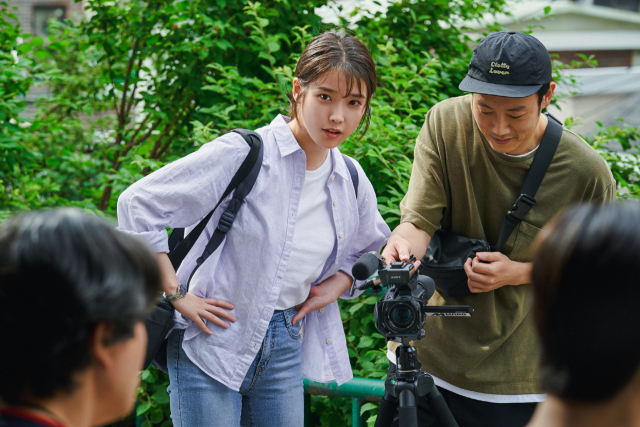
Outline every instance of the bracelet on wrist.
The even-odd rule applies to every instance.
[[[165,296],[166,300],[170,303],[172,303],[186,296],[187,292],[186,288],[185,288],[181,283],[175,293],[169,294],[165,294]]]

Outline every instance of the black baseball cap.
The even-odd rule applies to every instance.
[[[548,51],[540,41],[531,35],[513,31],[503,31],[490,34],[479,42],[473,52],[467,75],[458,86],[461,91],[515,98],[527,97],[535,93],[545,84],[551,82],[552,78],[551,60]]]

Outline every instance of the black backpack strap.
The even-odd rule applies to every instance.
[[[256,165],[261,165],[262,155],[262,141],[260,137],[257,133],[243,129],[235,129],[231,131],[240,134],[251,148],[245,159],[232,179],[228,186],[212,211],[204,218],[200,222],[185,238],[184,235],[184,228],[180,228],[174,229],[169,239],[169,258],[176,271],[197,240],[206,226],[215,210],[224,199],[249,175]]]
[[[542,181],[553,158],[562,135],[563,128],[561,122],[548,113],[548,123],[537,152],[531,165],[521,189],[520,195],[511,209],[507,214],[503,222],[498,241],[495,250],[500,251],[512,233],[528,212],[535,204],[535,195]]]
[[[359,181],[359,176],[356,168],[354,164],[349,157],[344,154],[342,154],[342,156],[344,160],[349,171],[354,188],[356,197],[356,199],[358,195]]]
[[[218,225],[200,257],[196,260],[196,265],[189,278],[186,287],[188,291],[191,279],[197,270],[204,262],[219,246],[232,226],[238,212],[246,197],[252,189],[255,183],[261,168],[263,156],[263,150],[262,146],[259,152],[258,159],[247,177],[239,184],[234,193],[233,197],[224,213],[221,216]]]

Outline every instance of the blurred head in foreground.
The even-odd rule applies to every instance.
[[[614,426],[618,418],[634,420],[629,426],[640,422],[640,203],[636,202],[626,202],[601,206],[583,205],[566,211],[544,228],[538,238],[533,262],[532,279],[535,295],[533,314],[542,344],[541,377],[543,388],[550,394],[546,405],[540,405],[537,422],[541,422],[541,416],[576,411],[581,415],[565,417],[565,423],[546,420],[543,425],[603,425]],[[598,419],[598,415],[606,415],[606,423]],[[535,415],[532,425],[537,425]]]
[[[0,425],[12,415],[32,412],[58,421],[67,426],[84,426],[104,424],[125,416],[132,410],[146,347],[146,332],[143,321],[160,289],[159,271],[154,256],[143,242],[118,231],[106,221],[74,209],[58,209],[19,215],[7,220],[0,225],[0,328],[3,334],[0,356],[0,397],[4,404],[0,418]]]

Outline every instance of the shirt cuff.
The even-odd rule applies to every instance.
[[[159,253],[164,252],[169,253],[168,238],[166,230],[156,231],[133,232],[135,231],[119,229],[123,233],[139,237],[140,238],[147,242],[154,252]]]
[[[356,261],[350,258],[347,258],[339,270],[346,274],[353,279],[352,268]],[[361,295],[364,291],[355,289],[353,296],[350,296],[350,289],[346,290],[339,298],[344,299],[352,299],[357,297]],[[365,281],[360,281],[356,281],[356,286],[361,284]]]

